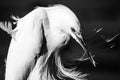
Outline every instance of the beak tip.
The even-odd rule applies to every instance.
[[[93,58],[92,56],[90,59],[94,67],[96,67],[96,63],[94,59]]]
[[[95,61],[91,62],[93,63],[94,67],[96,67],[96,65]]]

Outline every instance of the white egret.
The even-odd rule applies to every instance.
[[[6,69],[5,80],[25,80],[23,79],[32,80],[56,80],[56,77],[63,80],[66,77],[76,80],[84,80],[84,76],[86,76],[86,74],[80,74],[82,73],[76,71],[73,69],[68,69],[63,66],[61,60],[59,53],[59,49],[63,46],[67,44],[67,43],[70,39],[70,35],[73,39],[75,39],[77,43],[79,43],[82,48],[83,48],[84,52],[83,56],[79,59],[76,59],[82,61],[88,59],[89,59],[92,61],[93,65],[95,65],[95,61],[94,61],[93,57],[88,50],[85,43],[84,43],[81,32],[80,24],[78,19],[74,13],[67,7],[63,5],[54,5],[56,6],[46,7],[38,7],[23,17],[24,18],[17,19],[17,26],[15,29],[11,31],[7,30],[7,31],[11,32],[12,38],[8,52],[6,64]],[[37,62],[35,62],[35,57],[41,52],[41,48],[44,40],[43,37],[45,37],[46,41],[46,45],[43,45],[47,47],[47,52],[41,55],[37,58]],[[89,56],[89,58],[84,58],[85,54]],[[52,70],[56,70],[56,71],[55,75]],[[51,68],[55,66],[56,69]]]

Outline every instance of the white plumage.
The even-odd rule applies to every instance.
[[[76,71],[73,69],[69,69],[65,68],[62,64],[60,55],[59,54],[59,50],[62,46],[66,45],[70,38],[70,36],[78,42],[81,46],[85,52],[83,56],[79,59],[76,59],[82,61],[82,60],[86,60],[87,58],[83,59],[86,54],[90,57],[88,59],[90,59],[95,66],[95,63],[93,59],[93,58],[86,47],[81,34],[81,30],[79,21],[75,14],[67,7],[63,5],[54,5],[56,6],[46,7],[38,7],[23,17],[24,18],[17,19],[17,26],[12,32],[13,38],[12,38],[8,52],[6,64],[6,69],[5,80],[51,80],[56,80],[56,77],[63,80],[66,77],[76,80],[82,80],[86,79],[83,77],[87,75],[85,74],[80,74],[82,73]],[[41,51],[41,48],[43,44],[43,41],[45,41],[43,37],[45,37],[46,41],[46,45],[43,45],[47,47],[47,52],[41,55],[37,58],[37,62],[35,62],[36,55],[37,57]],[[53,73],[53,66],[55,66],[56,73]]]

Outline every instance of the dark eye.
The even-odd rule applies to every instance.
[[[75,32],[75,29],[73,28],[70,29],[74,32]]]

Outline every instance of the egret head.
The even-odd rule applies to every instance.
[[[78,26],[70,27],[70,32],[69,33],[72,38],[76,40],[75,41],[79,44],[81,44],[79,45],[83,48],[84,52],[85,53],[83,54],[88,56],[88,60],[89,58],[90,60],[93,64],[95,67],[95,62],[92,55],[90,53],[84,41],[82,36],[82,32],[80,31],[82,31],[80,27],[80,25]],[[83,60],[84,59],[84,55],[83,57],[79,60]]]
[[[76,40],[76,42],[80,44],[84,51],[86,55],[88,55],[90,60],[91,60],[94,65],[95,65],[95,63],[91,55],[86,46],[85,42],[83,40],[81,27],[80,29],[80,23],[77,17],[73,11],[66,7],[59,7],[58,9],[57,7],[56,16],[54,14],[55,18],[55,20],[53,17],[52,21],[53,19],[54,21],[53,20],[55,27],[59,28],[61,31],[69,35],[74,39]]]

